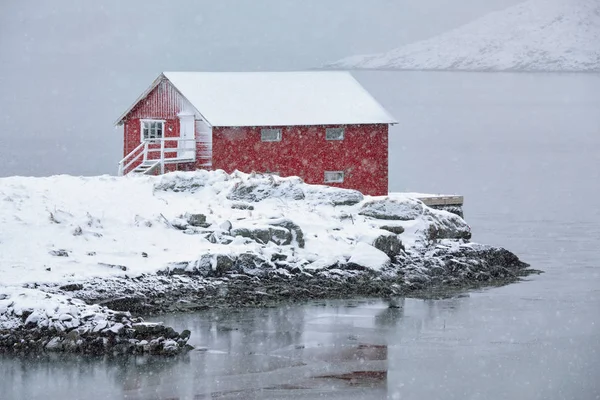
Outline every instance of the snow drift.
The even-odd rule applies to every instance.
[[[501,11],[494,12],[463,26],[443,34],[380,54],[351,56],[326,66],[332,68],[355,69],[443,70],[490,71],[600,71],[600,3],[596,0],[530,0]]]

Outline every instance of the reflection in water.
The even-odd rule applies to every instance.
[[[398,322],[404,315],[405,298],[395,298],[388,300],[388,307],[379,312],[375,316],[375,325],[382,327],[391,327],[395,326]]]
[[[171,368],[176,365],[183,366],[190,363],[190,357],[185,355],[174,358],[162,358],[142,356],[124,358],[120,357],[109,357],[79,356],[49,353],[37,356],[0,358],[0,369],[1,373],[0,388],[3,394],[0,398],[13,399],[53,398],[58,397],[65,398],[74,398],[73,393],[78,393],[82,390],[91,390],[90,398],[120,398],[124,391],[135,390],[142,387],[160,384],[156,380],[163,376],[169,375]]]
[[[437,300],[396,299],[392,302],[375,300],[333,301],[266,309],[230,310],[214,310],[192,314],[166,315],[163,321],[177,329],[190,326],[194,332],[191,341],[198,349],[180,357],[168,358],[145,356],[122,358],[95,358],[49,355],[31,359],[4,356],[0,362],[2,377],[0,389],[9,399],[73,398],[72,393],[85,393],[88,399],[125,398],[129,399],[218,398],[226,399],[313,398],[317,397],[347,399],[381,398],[402,393],[408,398],[435,398],[440,385],[463,394],[476,387],[490,399],[496,393],[515,397],[523,388],[515,383],[515,375],[526,376],[529,382],[537,377],[531,361],[539,360],[557,376],[565,372],[560,360],[569,358],[566,352],[578,353],[583,367],[598,371],[600,365],[587,350],[571,343],[562,353],[548,353],[547,348],[566,348],[561,341],[567,327],[552,327],[541,340],[537,331],[524,324],[506,325],[507,317],[517,311],[523,316],[544,310],[553,314],[561,307],[571,307],[570,303],[531,302],[515,297],[510,301],[498,302],[492,295],[497,290],[472,293],[472,296]],[[582,314],[595,312],[591,303],[579,309]],[[512,375],[514,390],[507,390],[505,383]],[[586,348],[599,338],[591,333]]]
[[[109,398],[123,396],[136,399],[217,396],[224,398],[262,398],[281,395],[281,391],[293,391],[296,395],[345,389],[343,398],[361,398],[367,389],[385,394],[387,387],[389,346],[400,344],[405,336],[418,334],[436,324],[440,317],[449,318],[460,307],[461,299],[448,299],[440,301],[407,300],[402,297],[385,301],[363,300],[321,302],[305,305],[288,305],[270,309],[210,310],[193,314],[164,315],[163,321],[176,329],[189,328],[194,332],[190,343],[199,348],[185,355],[172,358],[141,356],[125,358],[91,358],[49,355],[33,360],[7,358],[2,362],[8,369],[8,378],[15,397],[40,398],[49,392],[61,397],[68,397],[68,393],[92,383],[101,387],[89,398]],[[29,382],[39,382],[41,390],[29,387]]]
[[[352,301],[348,306],[341,302],[329,302],[324,305],[285,306],[267,309],[227,310],[211,310],[194,314],[167,315],[164,321],[178,330],[180,326],[191,328],[194,333],[192,343],[200,348],[185,355],[172,358],[145,356],[134,356],[127,358],[92,358],[51,354],[33,359],[22,359],[15,357],[4,357],[1,364],[7,372],[0,388],[7,390],[11,398],[39,398],[56,397],[69,398],[72,392],[98,387],[89,393],[87,398],[203,398],[209,396],[224,398],[277,398],[284,392],[292,391],[297,395],[307,395],[324,392],[332,394],[337,390],[344,389],[345,395],[339,398],[361,398],[366,390],[385,393],[386,389],[388,346],[386,338],[377,333],[377,326],[383,322],[389,327],[401,318],[402,308],[390,308],[383,302]]]

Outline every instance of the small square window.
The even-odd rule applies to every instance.
[[[281,140],[282,136],[282,132],[281,129],[270,129],[264,128],[266,129],[261,129],[261,141],[266,142],[282,141]]]
[[[326,128],[326,140],[343,140],[344,138],[344,128]]]
[[[344,172],[342,171],[325,171],[324,176],[324,183],[343,183],[344,179]]]
[[[146,121],[142,121],[142,140],[148,140],[159,139],[163,138],[164,125],[164,121],[148,120],[144,120]]]

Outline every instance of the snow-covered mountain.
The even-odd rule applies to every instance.
[[[352,56],[327,65],[328,68],[362,69],[439,70],[496,71],[600,71],[600,0],[530,0],[504,10],[492,13],[463,26],[438,36],[401,47],[379,54]]]

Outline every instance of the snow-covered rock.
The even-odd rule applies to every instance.
[[[359,214],[362,215],[378,219],[387,220],[401,220],[403,221],[414,220],[423,215],[426,206],[419,199],[405,198],[397,198],[395,199],[385,198],[366,202],[360,209]]]
[[[277,198],[283,200],[301,200],[306,198],[301,186],[302,181],[299,177],[279,178],[273,175],[259,175],[251,175],[246,179],[239,181],[233,186],[227,196],[228,200],[236,200],[250,202],[258,202],[270,198]]]
[[[390,258],[383,252],[363,242],[359,242],[351,252],[351,255],[348,261],[350,263],[359,265],[374,271],[379,271],[383,268],[390,265]]]
[[[504,10],[492,13],[461,27],[426,40],[403,46],[381,54],[363,55],[348,57],[328,65],[333,68],[358,69],[439,70],[500,71],[600,71],[600,3],[596,0],[530,0]]]
[[[400,281],[408,288],[439,281],[433,266],[454,284],[476,275],[462,273],[477,263],[476,278],[517,275],[526,265],[494,248],[471,248],[469,226],[457,215],[430,208],[410,196],[366,197],[356,191],[304,184],[299,178],[214,171],[174,172],[163,176],[90,177],[0,178],[0,348],[11,346],[26,337],[35,349],[101,352],[118,345],[116,352],[171,352],[174,339],[182,349],[186,343],[166,327],[160,336],[144,335],[133,326],[139,321],[126,312],[190,310],[217,305],[257,305],[278,299],[297,299],[356,294],[369,295],[387,293]],[[465,261],[465,266],[458,262],[449,267],[455,257]]]
[[[136,353],[144,352],[144,348],[136,348],[135,344],[143,339],[154,338],[158,339],[158,345],[145,351],[155,354],[171,354],[180,352],[185,349],[189,335],[184,337],[167,327],[150,332],[146,331],[140,332],[136,327],[142,320],[131,316],[129,312],[119,313],[99,305],[89,305],[81,300],[58,294],[53,294],[34,289],[7,287],[0,287],[1,298],[0,303],[0,352],[8,349],[14,351],[64,351],[82,353],[102,354],[107,352]],[[171,342],[165,342],[166,334],[170,334]]]
[[[308,201],[318,203],[328,203],[335,206],[353,205],[362,202],[364,198],[363,194],[356,190],[347,189],[318,185],[313,185],[305,188],[305,196]]]
[[[442,210],[427,209],[425,212],[424,218],[428,225],[427,232],[427,237],[429,240],[444,239],[471,239],[471,230],[468,224],[462,218],[455,214]]]

